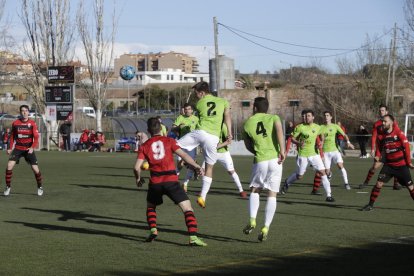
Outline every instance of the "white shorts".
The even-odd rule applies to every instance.
[[[232,171],[236,170],[234,168],[233,160],[231,156],[229,151],[225,152],[218,152],[217,155],[217,162],[221,164],[227,171]]]
[[[279,192],[283,169],[282,164],[278,164],[278,159],[271,159],[273,160],[264,161],[256,163],[253,166],[251,177],[250,188],[254,187],[255,188],[267,189],[273,192]]]
[[[330,169],[332,162],[334,162],[334,164],[343,163],[343,160],[340,152],[338,151],[335,151],[331,152],[325,152],[324,155],[324,159],[325,165],[327,169]]]
[[[219,137],[214,135],[210,134],[203,130],[195,130],[188,133],[178,140],[178,145],[182,148],[190,151],[194,149],[198,146],[202,147],[204,159],[207,164],[214,165],[217,160],[217,145],[219,141]]]
[[[315,156],[306,157],[302,157],[298,156],[297,159],[297,175],[304,175],[306,171],[308,163],[310,163],[313,167],[314,169],[318,171],[325,170],[325,167],[321,157],[319,156],[321,155],[313,155]]]

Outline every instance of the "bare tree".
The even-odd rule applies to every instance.
[[[80,1],[77,14],[77,27],[85,53],[90,80],[90,84],[83,83],[82,87],[96,111],[96,127],[98,131],[102,131],[102,110],[105,105],[105,98],[108,86],[108,79],[111,75],[111,68],[114,52],[114,46],[117,22],[115,10],[115,2],[112,17],[111,28],[108,34],[105,30],[104,21],[104,0],[93,0],[93,20],[89,20],[86,12],[88,9],[84,5],[84,1]]]
[[[9,32],[8,33],[10,23],[9,22],[7,18],[6,19],[5,8],[6,0],[0,0],[0,52],[6,51],[10,48],[13,43],[13,39]],[[5,53],[0,53],[0,71],[3,71],[3,66],[5,63],[7,59]]]
[[[46,82],[45,74],[48,66],[54,66],[63,65],[72,60],[74,55],[73,46],[74,31],[73,24],[70,17],[70,0],[21,0],[21,12],[20,17],[26,31],[26,38],[23,44],[23,48],[25,57],[30,63],[33,69],[33,74],[27,77],[24,83],[22,84],[29,94],[38,110],[42,112],[45,108],[44,95],[44,86]]]

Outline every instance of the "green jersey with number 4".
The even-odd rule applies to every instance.
[[[278,158],[280,150],[280,146],[278,142],[277,137],[275,125],[276,122],[280,122],[279,116],[265,113],[257,113],[252,116],[244,123],[243,139],[249,139],[253,142],[253,146],[255,153],[255,163],[269,160],[273,159]]]
[[[338,151],[336,140],[336,136],[338,133],[343,135],[345,134],[339,125],[333,123],[329,123],[331,124],[321,126],[321,133],[324,137],[323,151],[326,152],[331,152]]]
[[[299,146],[298,152],[298,156],[303,157],[308,157],[313,156],[318,154],[315,148],[317,136],[321,133],[321,126],[317,124],[313,123],[311,124],[300,124],[296,126],[292,134],[292,137],[299,141],[303,143],[301,148]]]
[[[203,130],[215,136],[220,137],[221,130],[224,118],[224,112],[226,108],[229,108],[229,104],[227,100],[208,94],[202,98],[197,102],[196,107],[198,113],[199,121],[195,129]]]

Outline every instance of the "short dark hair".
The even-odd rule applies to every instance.
[[[311,113],[313,117],[314,115],[314,111],[310,109],[307,109],[305,113],[305,114],[310,113]]]
[[[306,115],[304,114],[308,113],[308,109],[303,109],[301,112],[301,116]]]
[[[323,114],[325,114],[323,115],[328,114],[332,116],[332,113],[329,111],[324,111]]]
[[[28,105],[21,105],[19,108],[20,113],[22,110],[22,108],[25,108],[29,110],[30,109]]]
[[[200,82],[194,85],[192,88],[193,89],[198,92],[203,91],[207,93],[210,93],[209,84],[207,82],[203,81],[201,82]]]
[[[381,108],[386,108],[384,109],[388,110],[388,107],[384,104],[380,104],[379,106],[379,110]]]
[[[154,135],[160,132],[161,130],[161,124],[157,117],[152,117],[147,120],[147,124],[148,132],[152,135]]]
[[[269,103],[267,99],[264,97],[256,97],[254,100],[254,104],[252,105],[256,108],[257,112],[261,113],[265,113],[267,112],[269,107]]]
[[[395,119],[394,116],[390,114],[386,114],[388,115],[383,116],[383,118],[388,117],[392,120],[390,121],[393,121],[394,123]]]
[[[189,107],[193,108],[191,104],[189,103],[185,103],[183,106],[183,108]]]

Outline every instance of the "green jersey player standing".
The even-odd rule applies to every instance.
[[[311,110],[307,110],[305,116],[305,122],[297,126],[292,133],[292,142],[298,145],[297,169],[296,172],[292,173],[286,180],[281,192],[284,195],[287,191],[290,184],[294,183],[297,179],[302,179],[307,168],[308,162],[312,165],[314,169],[318,171],[321,176],[322,183],[327,195],[326,201],[331,202],[335,201],[331,194],[331,190],[330,183],[327,177],[324,164],[321,157],[316,149],[316,141],[321,132],[321,126],[314,123],[314,112]],[[322,137],[322,145],[324,141],[324,137]]]
[[[258,97],[254,99],[253,110],[254,115],[245,122],[243,130],[243,137],[246,148],[254,155],[254,162],[250,181],[251,193],[249,199],[249,210],[250,220],[247,226],[242,230],[246,234],[250,234],[256,226],[256,219],[260,203],[260,193],[263,189],[267,190],[267,201],[265,209],[265,217],[264,226],[258,236],[259,241],[263,241],[267,239],[268,231],[276,210],[277,203],[276,196],[280,186],[282,174],[282,164],[286,157],[285,148],[285,142],[283,130],[279,116],[270,114],[267,114],[269,103],[267,99],[263,97]]]

